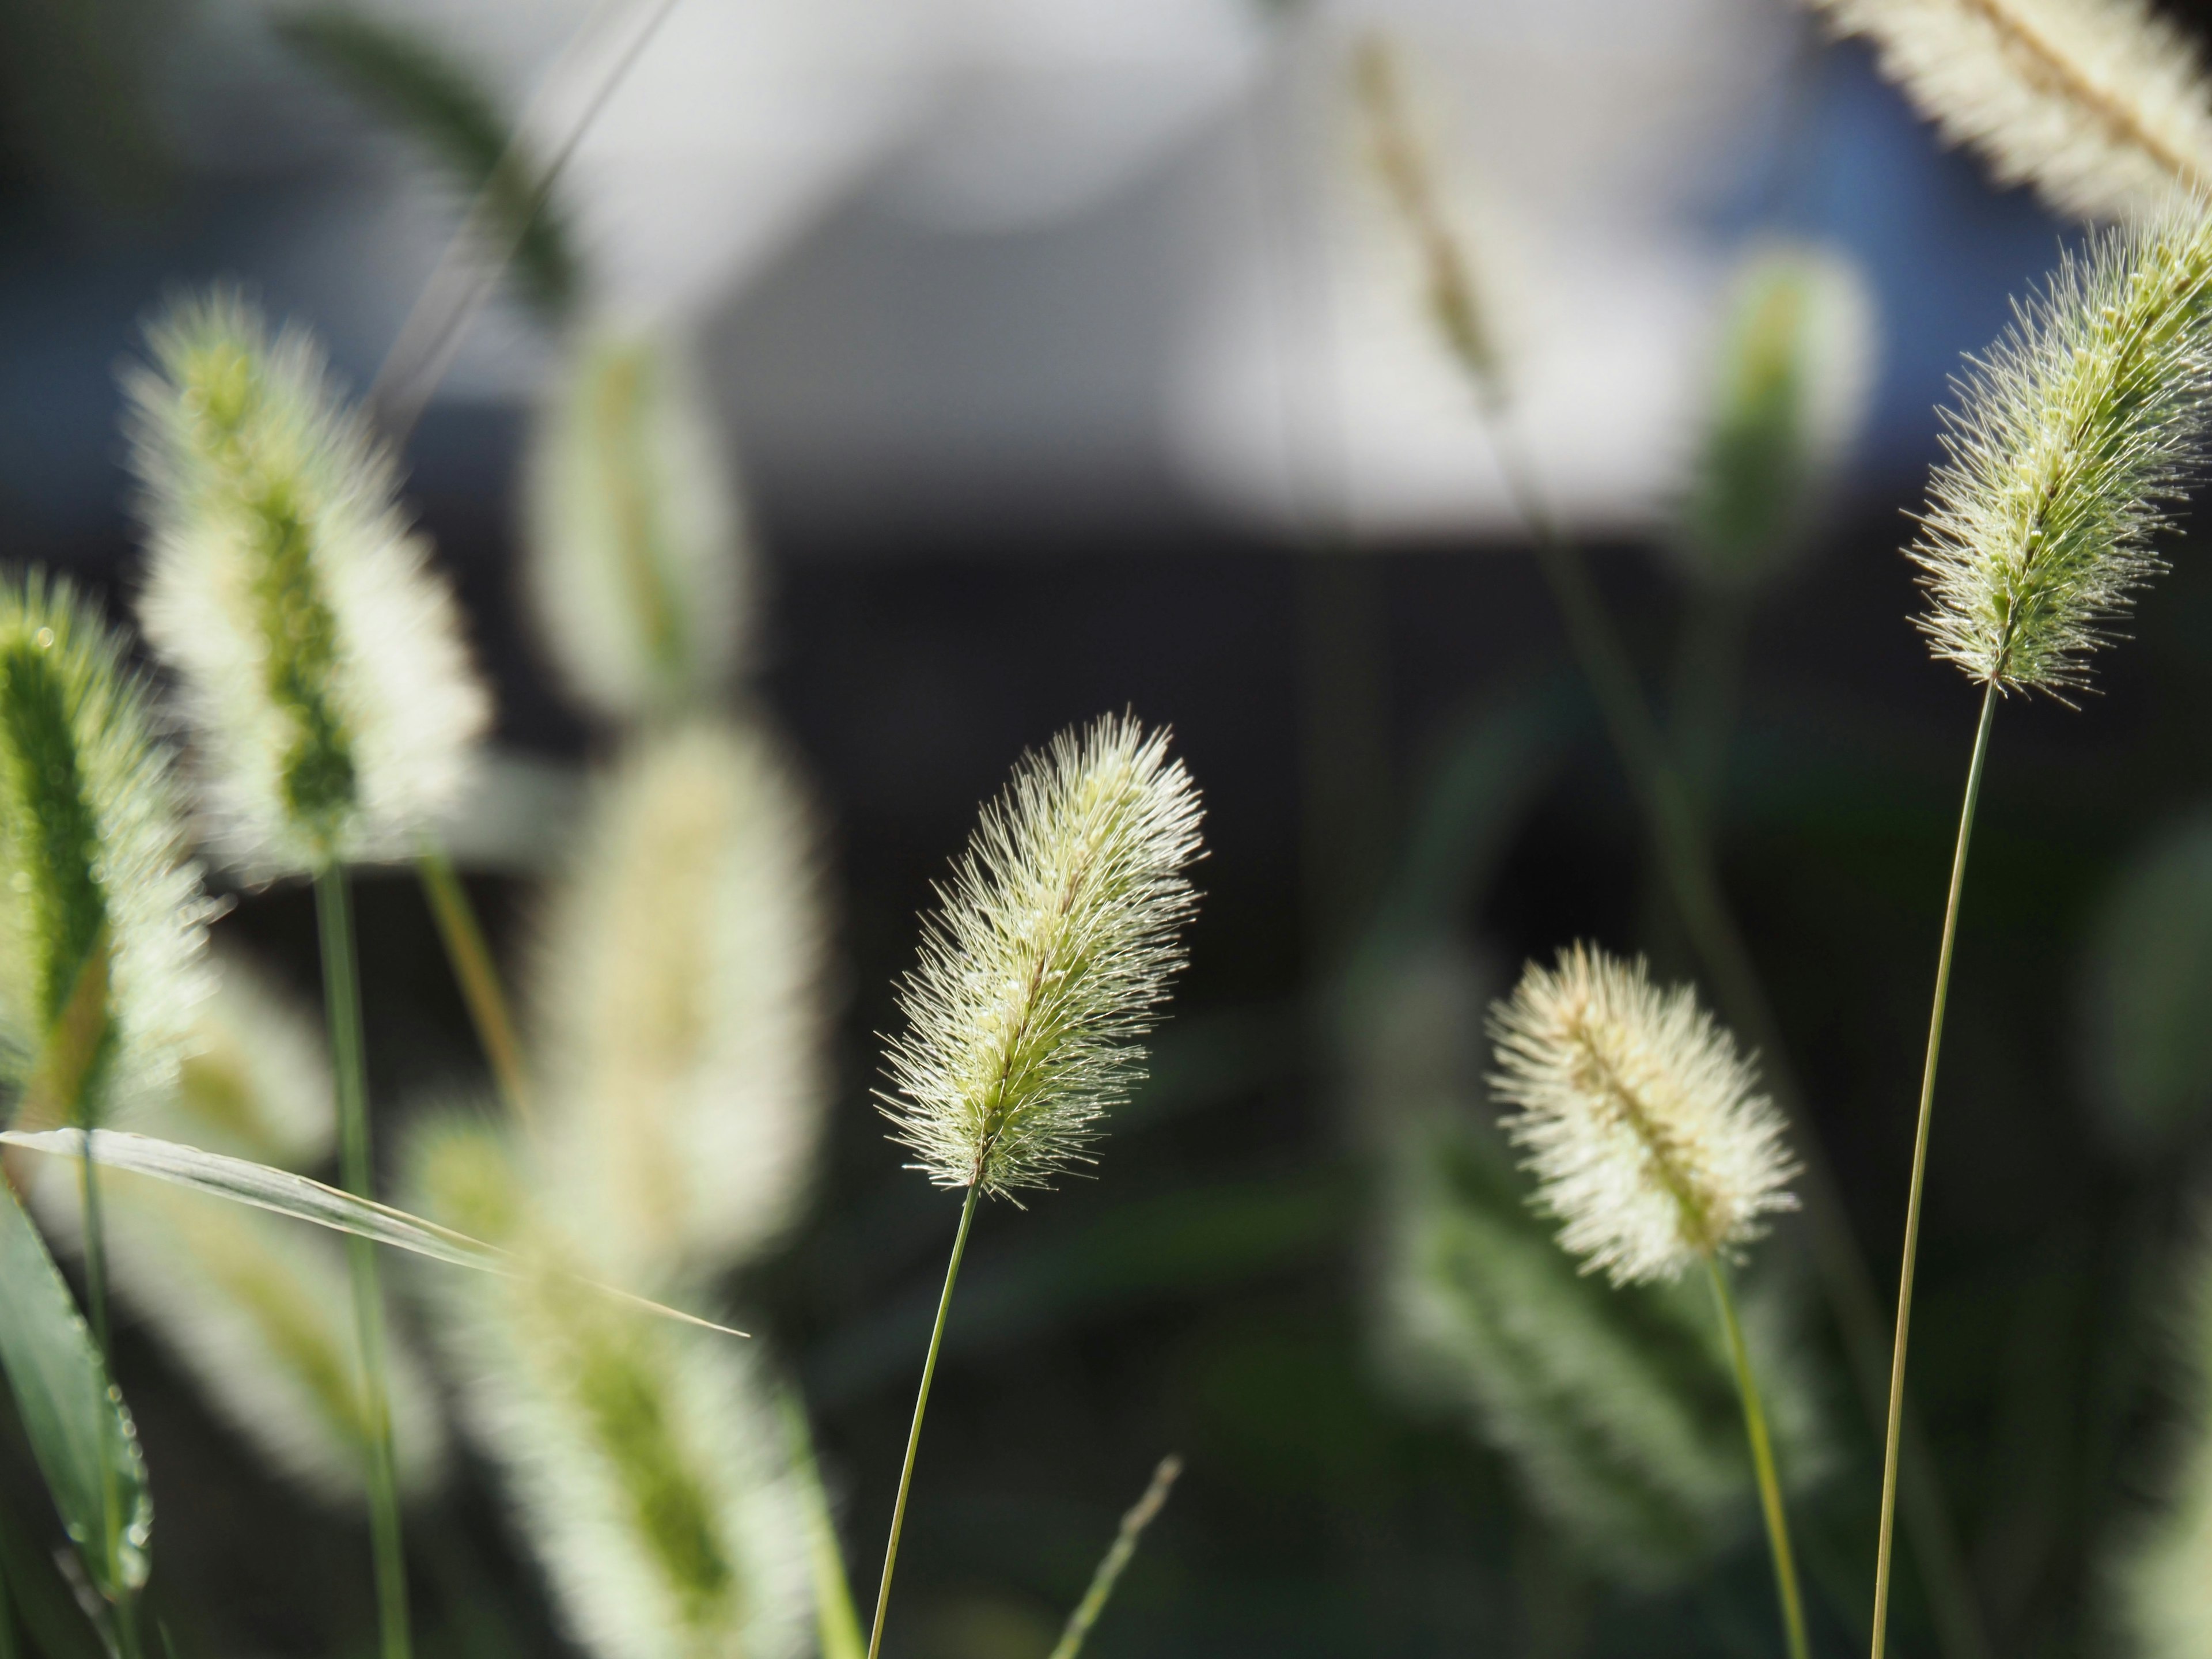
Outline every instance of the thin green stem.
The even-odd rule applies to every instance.
[[[1998,692],[1995,681],[1986,685],[1964,793],[1940,947],[1914,1143],[1892,1359],[1873,1613],[1872,1659],[1883,1659],[1893,1565],[1893,1542],[1907,1353],[1933,1098],[1947,1008],[1961,894]]]
[[[526,1066],[503,988],[471,902],[450,860],[441,847],[426,843],[417,855],[416,866],[422,889],[497,1087],[511,1115],[526,1123],[532,1115]]]
[[[1121,1575],[1133,1557],[1139,1538],[1164,1505],[1182,1468],[1181,1459],[1170,1454],[1158,1464],[1144,1495],[1123,1516],[1115,1540],[1097,1567],[1085,1596],[1072,1613],[1049,1659],[1076,1659],[1089,1633],[1103,1610]]]
[[[105,1379],[112,1386],[113,1364],[104,1244],[104,1225],[96,1166],[89,1148],[91,1127],[80,1103],[78,1116],[83,1144],[79,1161],[87,1309]],[[118,1559],[125,1522],[118,1462],[109,1445],[101,1458],[102,1510],[107,1559]],[[135,1659],[138,1635],[134,1597],[125,1593],[112,1610],[118,1641],[125,1659]],[[104,1442],[111,1439],[114,1431],[109,1413],[100,1414],[100,1432]]]
[[[1792,1121],[1806,1121],[1805,1102],[1780,1025],[1718,878],[1710,841],[1674,768],[1626,648],[1582,555],[1553,518],[1498,392],[1477,384],[1483,414],[1512,498],[1531,534],[1580,670],[1592,690],[1612,746],[1648,826],[1656,858],[1690,944],[1731,1024],[1760,1056],[1770,1091]],[[1810,1139],[1800,1143],[1808,1243],[1853,1375],[1870,1419],[1884,1420],[1898,1402],[1884,1392],[1881,1310],[1873,1281],[1820,1144]],[[1906,1409],[1902,1436],[1915,1450],[1903,1463],[1901,1492],[1911,1537],[1946,1650],[1955,1659],[1985,1659],[1990,1650],[1942,1494],[1928,1466],[1914,1418]]]
[[[1797,1573],[1770,1433],[1735,1302],[1723,1270],[1717,1258],[1707,1257],[1707,1266],[1741,1396],[1790,1659],[1808,1659],[1809,1651]]]
[[[386,1377],[382,1302],[374,1244],[350,1235],[347,1240],[359,1350],[371,1529],[383,1659],[409,1659],[408,1595]],[[314,881],[328,1021],[340,1108],[342,1181],[348,1190],[362,1198],[373,1197],[373,1174],[362,1017],[349,895],[344,871],[333,863],[318,871]]]
[[[953,1291],[981,1190],[980,1186],[971,1184],[967,1190],[927,1350],[900,1479],[867,1652],[868,1659],[878,1659],[889,1597],[918,1448],[919,1439]]]

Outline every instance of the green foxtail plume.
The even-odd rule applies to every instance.
[[[593,713],[614,720],[661,715],[708,703],[722,692],[745,655],[755,571],[723,434],[705,389],[689,370],[681,339],[602,326],[582,332],[536,418],[524,467],[525,587],[550,658],[574,695]]]
[[[1181,762],[1169,761],[1165,732],[1146,733],[1133,719],[1109,717],[1057,737],[1044,755],[1025,757],[1004,795],[988,808],[933,917],[925,922],[920,962],[899,991],[908,1029],[886,1055],[895,1093],[884,1096],[884,1112],[936,1185],[1002,1194],[1044,1185],[1084,1156],[1098,1121],[1140,1077],[1141,1039],[1184,956],[1179,936],[1196,902],[1183,869],[1200,855],[1200,799]]]
[[[1962,409],[1948,417],[1947,461],[1935,472],[1923,534],[1911,550],[1930,602],[1920,624],[1936,655],[1955,663],[1974,680],[2005,690],[2035,688],[2062,696],[2087,684],[2087,659],[2161,562],[2152,544],[2196,465],[2212,399],[2212,220],[2186,204],[2146,227],[2100,234],[2082,254],[2066,257],[2046,290],[1966,380]]]
[[[213,841],[239,866],[258,875],[315,870],[358,857],[401,855],[460,792],[490,707],[463,641],[457,607],[397,503],[395,459],[341,395],[314,341],[296,328],[277,334],[237,295],[220,290],[178,303],[148,330],[152,363],[126,375],[150,560],[139,616],[150,645],[178,677]]]
[[[572,871],[554,894],[536,954],[534,1009],[543,1070],[539,1152],[550,1195],[614,1275],[728,1267],[755,1253],[797,1216],[809,1190],[829,1085],[824,1069],[826,933],[813,816],[787,759],[755,724],[703,720],[647,733],[599,787]]]

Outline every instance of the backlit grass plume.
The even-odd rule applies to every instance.
[[[1579,945],[1562,952],[1554,969],[1530,963],[1512,996],[1493,1006],[1490,1024],[1497,1066],[1491,1085],[1498,1098],[1521,1109],[1503,1125],[1537,1177],[1539,1206],[1561,1223],[1560,1245],[1620,1285],[1670,1279],[1699,1261],[1725,1256],[1763,1233],[1765,1216],[1796,1207],[1787,1184],[1795,1173],[1778,1112],[1758,1090],[1754,1068],[1686,986],[1662,991],[1644,969]]]
[[[2086,684],[2086,660],[2160,562],[2151,544],[2188,480],[2205,434],[2212,357],[2212,221],[2191,207],[2137,230],[2107,233],[2063,263],[2046,292],[1972,373],[1944,440],[1949,459],[1934,475],[1923,536],[1912,550],[1931,603],[1920,624],[1936,651],[1980,683],[2063,693]]]
[[[545,1066],[541,1151],[555,1190],[611,1272],[728,1266],[756,1250],[793,1218],[806,1196],[824,1102],[824,902],[811,812],[785,760],[755,726],[713,721],[648,734],[600,787],[573,872],[553,900],[538,954],[537,1022]]]
[[[1885,1653],[1903,1401],[1932,1111],[1966,870],[1997,700],[2011,690],[2038,689],[2061,698],[2087,684],[2087,661],[2160,561],[2152,542],[2199,463],[2212,384],[2212,219],[2194,199],[2136,228],[2106,232],[2062,265],[2046,293],[1976,368],[1944,441],[1950,455],[1934,477],[1923,536],[1911,550],[1931,604],[1919,623],[1937,656],[1956,663],[1983,688],[1981,714],[1971,750],[1937,958],[1908,1191],[1891,1376],[1873,1615],[1873,1659]]]
[[[924,921],[919,962],[898,993],[908,1028],[885,1055],[896,1094],[882,1097],[898,1141],[919,1154],[918,1168],[939,1187],[966,1194],[918,1389],[871,1632],[867,1659],[878,1659],[921,1430],[951,1298],[979,1197],[1043,1187],[1085,1156],[1099,1119],[1133,1086],[1144,1054],[1140,1043],[1184,958],[1180,935],[1196,903],[1184,870],[1200,855],[1200,801],[1184,767],[1167,756],[1167,738],[1125,714],[1060,732],[1043,754],[1024,756],[1004,793],[987,807],[950,884],[939,887],[939,911]]]
[[[2212,1626],[2212,1231],[2202,1234],[2186,1255],[2180,1306],[2172,1331],[2177,1340],[2182,1411],[2174,1427],[2178,1437],[2165,1459],[2166,1476],[2161,1511],[2136,1527],[2114,1565],[2113,1583],[2120,1624],[2131,1642],[2125,1650],[2138,1659],[2195,1659],[2204,1652]]]
[[[2131,216],[2164,203],[2177,185],[2195,191],[2212,188],[2212,88],[2196,40],[2142,0],[1810,0],[1841,32],[1870,38],[1883,70],[1953,142],[1970,145],[1986,155],[2001,183],[2030,183],[2059,211],[2094,218]]]
[[[583,1307],[554,1264],[566,1247],[520,1183],[514,1154],[489,1127],[436,1125],[417,1147],[418,1182],[427,1212],[503,1243],[538,1266],[514,1278],[445,1274],[430,1282],[441,1310],[438,1330],[460,1376],[462,1416],[506,1477],[522,1533],[544,1565],[563,1621],[580,1645],[601,1659],[797,1659],[808,1650],[814,1622],[803,1515],[784,1455],[785,1437],[748,1346],[710,1333],[673,1329],[613,1304]]]
[[[552,658],[572,690],[594,713],[629,720],[697,705],[722,690],[744,649],[751,570],[724,441],[704,390],[690,374],[675,340],[604,328],[583,334],[536,422],[525,467],[526,588]]]
[[[1875,343],[1874,305],[1856,265],[1817,245],[1772,241],[1756,246],[1743,257],[1730,283],[1705,418],[1677,537],[1696,574],[1712,582],[1743,584],[1767,578],[1797,545],[1825,500],[1826,487],[1861,423],[1871,384]]]
[[[1493,1005],[1489,1029],[1493,1045],[1492,1093],[1520,1109],[1502,1124],[1536,1178],[1535,1206],[1564,1224],[1559,1243],[1620,1287],[1671,1280],[1693,1262],[1705,1267],[1737,1388],[1772,1558],[1781,1613],[1791,1659],[1808,1659],[1805,1623],[1767,1417],[1724,1263],[1763,1231],[1765,1216],[1796,1206],[1786,1183],[1798,1172],[1784,1144],[1782,1115],[1758,1089],[1754,1068],[1685,985],[1662,992],[1644,969],[1579,945],[1561,952],[1554,969],[1529,963],[1512,996]]]
[[[172,1083],[198,1002],[206,994],[205,924],[213,912],[187,851],[167,751],[155,739],[144,688],[125,665],[121,643],[68,584],[35,574],[0,583],[0,1036],[12,1081],[23,1088],[22,1127],[99,1122],[114,1104],[157,1096]]]
[[[1133,718],[1110,717],[1057,737],[1044,755],[1025,757],[1004,794],[988,807],[923,934],[920,961],[899,992],[908,1029],[886,1054],[896,1094],[884,1099],[897,1135],[936,1185],[1002,1194],[1043,1186],[1084,1156],[1098,1121],[1140,1076],[1141,1039],[1184,956],[1179,936],[1196,902],[1183,870],[1200,855],[1200,799],[1181,763],[1169,760],[1165,732],[1146,733]]]
[[[489,714],[489,699],[473,669],[453,599],[397,504],[395,461],[332,380],[319,345],[296,328],[276,333],[237,295],[222,291],[178,303],[148,330],[152,364],[126,376],[150,557],[139,616],[149,641],[179,677],[216,845],[256,874],[313,870],[359,857],[411,851],[414,836],[455,799]]]

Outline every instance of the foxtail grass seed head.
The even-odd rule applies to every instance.
[[[2212,1628],[2212,1227],[2203,1227],[2185,1259],[2180,1300],[2172,1327],[2181,1387],[2175,1453],[2166,1460],[2170,1477],[2160,1510],[2136,1524],[2111,1567],[2118,1621],[2130,1641],[2125,1650],[2139,1659],[2199,1659]]]
[[[1875,350],[1874,304],[1866,282],[1854,262],[1818,245],[1776,241],[1756,245],[1740,259],[1726,301],[1707,412],[1677,538],[1696,574],[1717,583],[1750,583],[1771,577],[1804,538],[1863,421],[1873,380]]]
[[[2106,233],[2063,262],[2044,297],[2021,310],[2015,325],[1964,381],[1962,409],[1947,416],[1946,460],[1934,473],[1922,534],[1911,550],[1930,605],[1919,623],[1936,655],[1956,664],[1978,683],[2063,695],[2087,684],[2087,660],[2161,562],[2152,544],[2199,460],[2212,395],[2212,219],[2191,204],[2145,228]]]
[[[1951,141],[1980,151],[2002,184],[2030,183],[2059,212],[2094,219],[2128,218],[2160,209],[2175,190],[2212,191],[2212,89],[2197,41],[2143,0],[1808,0],[1842,33],[1866,36],[1875,46],[1881,70]]]
[[[543,1564],[564,1626],[596,1659],[702,1659],[702,1655],[794,1659],[811,1650],[813,1607],[805,1556],[805,1526],[753,1345],[663,1323],[598,1298],[579,1299],[563,1273],[565,1218],[535,1213],[525,1173],[493,1129],[447,1127],[428,1150],[425,1211],[454,1225],[507,1220],[491,1231],[520,1255],[526,1270],[513,1278],[449,1273],[429,1280],[438,1336],[460,1382],[461,1419],[504,1477],[523,1535]]]
[[[897,1139],[937,1185],[1003,1195],[1045,1185],[1085,1156],[1098,1121],[1141,1078],[1141,1042],[1184,958],[1180,931],[1194,911],[1195,894],[1182,872],[1200,854],[1199,794],[1181,763],[1169,759],[1166,732],[1148,732],[1126,714],[1061,732],[1043,754],[1024,757],[1004,794],[988,806],[923,931],[919,961],[898,993],[908,1029],[886,1053],[893,1092],[880,1097]]]
[[[0,1045],[30,1120],[90,1123],[169,1087],[209,980],[204,962],[206,925],[214,911],[187,852],[167,751],[155,738],[144,688],[125,665],[122,644],[68,584],[35,574],[0,583]]]
[[[544,1059],[541,1152],[555,1190],[609,1271],[734,1265],[751,1255],[795,1218],[807,1194],[826,1101],[826,908],[814,818],[802,787],[777,745],[755,725],[718,721],[676,726],[644,737],[600,787],[571,873],[554,896],[537,956],[536,1024]]]
[[[690,373],[678,340],[603,327],[579,338],[566,371],[537,418],[526,465],[526,590],[549,651],[574,694],[593,712],[612,720],[632,720],[708,702],[725,688],[744,650],[753,572],[724,436],[704,389]]]
[[[159,1117],[160,1127],[142,1118],[124,1127],[300,1173],[312,1173],[334,1154],[337,1123],[328,1044],[319,1019],[262,968],[238,951],[219,947],[212,956],[217,988],[197,1010],[175,1091],[146,1117]]]
[[[1531,962],[1510,998],[1493,1004],[1489,1025],[1496,1067],[1490,1082],[1496,1097],[1520,1109],[1502,1125],[1537,1179],[1536,1205],[1562,1224],[1559,1244],[1620,1285],[1671,1279],[1698,1261],[1726,1255],[1764,1233],[1764,1217],[1796,1207],[1786,1184],[1798,1172],[1784,1144],[1784,1121],[1729,1033],[1699,1006],[1689,986],[1661,990],[1644,969],[1580,944],[1563,951],[1553,969]]]
[[[332,380],[319,346],[297,328],[276,333],[236,294],[220,291],[177,304],[148,330],[151,363],[126,375],[150,559],[139,613],[147,639],[178,677],[213,842],[235,865],[257,877],[311,870],[334,861],[405,854],[416,833],[457,799],[490,711],[470,657],[454,600],[398,506],[395,460]]]

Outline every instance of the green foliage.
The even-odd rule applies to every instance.
[[[131,1416],[52,1257],[13,1193],[0,1182],[0,1358],[34,1456],[90,1583],[110,1604],[124,1602],[147,1580],[153,1512],[145,1468]]]
[[[2078,979],[2079,1061],[2084,1095],[2094,1109],[2091,1124],[2109,1148],[2145,1166],[2169,1155],[2203,1124],[2212,1103],[2212,817],[2202,814],[2162,832],[2139,848],[2106,896],[2094,920]]]
[[[578,274],[563,222],[543,194],[530,160],[511,150],[509,126],[491,94],[465,66],[416,30],[349,9],[329,6],[281,16],[273,25],[281,38],[337,85],[421,144],[468,194],[486,193],[496,230],[513,246],[512,265],[523,296],[550,319],[559,320],[574,300]]]

